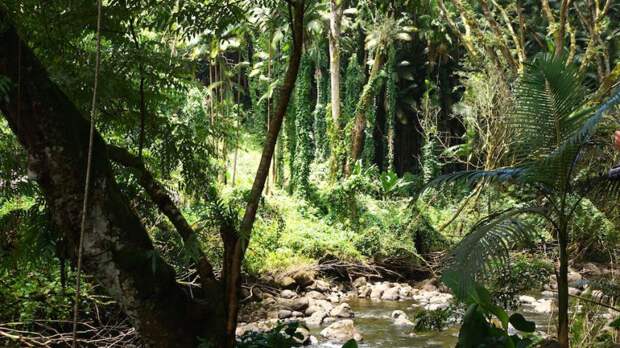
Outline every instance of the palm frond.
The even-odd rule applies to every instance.
[[[599,210],[604,211],[617,208],[617,204],[620,199],[620,179],[611,177],[608,175],[601,175],[599,176],[591,177],[575,182],[574,187],[575,193],[590,200]]]
[[[527,65],[525,71],[516,84],[515,93],[517,101],[514,112],[508,120],[513,131],[515,143],[512,149],[517,158],[530,160],[539,158],[549,153],[555,149],[573,133],[578,125],[574,120],[575,112],[581,109],[586,99],[587,91],[583,84],[583,80],[578,71],[573,65],[566,65],[565,59],[559,59],[546,55]]]
[[[448,185],[461,183],[464,184],[475,184],[483,181],[487,183],[505,183],[523,186],[540,184],[539,180],[528,165],[523,166],[505,167],[492,170],[478,170],[460,171],[439,176],[428,183],[422,188],[421,193],[430,188],[442,188]]]
[[[443,280],[453,291],[457,297],[464,299],[474,284],[475,277],[489,268],[491,263],[501,265],[506,264],[509,257],[509,251],[516,242],[528,242],[534,239],[536,231],[533,225],[521,219],[520,216],[531,214],[547,216],[545,210],[541,208],[526,207],[507,210],[487,217],[476,224],[452,252],[452,259],[444,274]]]

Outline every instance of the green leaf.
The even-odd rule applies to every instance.
[[[508,326],[509,318],[506,312],[500,307],[494,304],[492,300],[489,292],[485,288],[481,286],[477,286],[475,294],[474,299],[480,306],[484,310],[494,315],[501,321],[503,329],[507,330]]]
[[[620,329],[620,317],[617,318],[609,324],[609,326],[616,329]]]
[[[519,313],[515,313],[510,316],[509,321],[512,326],[516,329],[523,332],[527,332],[530,333],[535,331],[536,326],[534,322],[526,320],[524,316]]]
[[[353,339],[351,339],[345,343],[342,347],[343,348],[356,348],[358,347],[357,342]]]

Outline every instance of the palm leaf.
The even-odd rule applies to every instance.
[[[580,124],[574,122],[574,115],[576,111],[581,109],[586,99],[587,92],[582,82],[583,80],[578,71],[573,65],[567,65],[563,59],[557,59],[550,56],[544,56],[528,64],[524,72],[518,81],[515,88],[516,104],[514,112],[508,120],[510,127],[513,131],[515,143],[512,149],[517,158],[528,160],[537,159],[548,154],[554,150],[574,132]]]
[[[444,272],[443,280],[453,291],[458,298],[465,299],[473,288],[475,284],[475,277],[490,267],[490,261],[495,261],[494,263],[500,265],[506,264],[509,257],[509,251],[515,242],[530,242],[535,237],[535,227],[519,218],[523,215],[534,214],[546,216],[546,210],[539,208],[528,207],[512,209],[491,215],[477,223],[452,252],[452,259],[450,264]]]

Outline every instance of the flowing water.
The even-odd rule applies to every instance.
[[[414,333],[413,328],[393,325],[390,315],[395,310],[403,310],[413,321],[415,310],[415,301],[372,301],[368,299],[354,299],[347,301],[355,314],[354,322],[357,329],[362,335],[364,339],[359,345],[360,347],[387,348],[416,347],[454,347],[457,341],[458,327],[452,327],[442,331],[433,331],[421,333]],[[536,322],[537,331],[547,333],[553,330],[554,323],[549,319],[555,317],[548,313],[535,313],[529,308],[525,307],[518,310],[529,320]],[[321,329],[311,331],[321,341],[315,348],[341,347],[341,344],[322,341],[319,333]]]

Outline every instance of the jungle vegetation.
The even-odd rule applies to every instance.
[[[462,331],[483,329],[507,347],[524,345],[507,334],[508,325],[527,327],[519,317],[511,317],[488,294],[519,253],[551,263],[557,282],[557,345],[566,348],[584,342],[579,321],[569,314],[569,267],[574,263],[593,262],[610,265],[609,284],[619,294],[617,272],[620,241],[620,179],[608,173],[619,158],[613,144],[620,100],[620,6],[612,0],[185,0],[58,0],[0,0],[0,344],[41,346],[38,336],[16,334],[16,326],[29,333],[75,332],[87,342],[101,323],[119,322],[134,329],[141,344],[157,347],[237,346],[236,330],[245,283],[275,280],[292,269],[304,267],[320,270],[322,264],[377,266],[411,282],[437,276],[468,309]],[[462,347],[481,347],[487,338],[463,335]],[[493,315],[502,323],[493,327]]]

